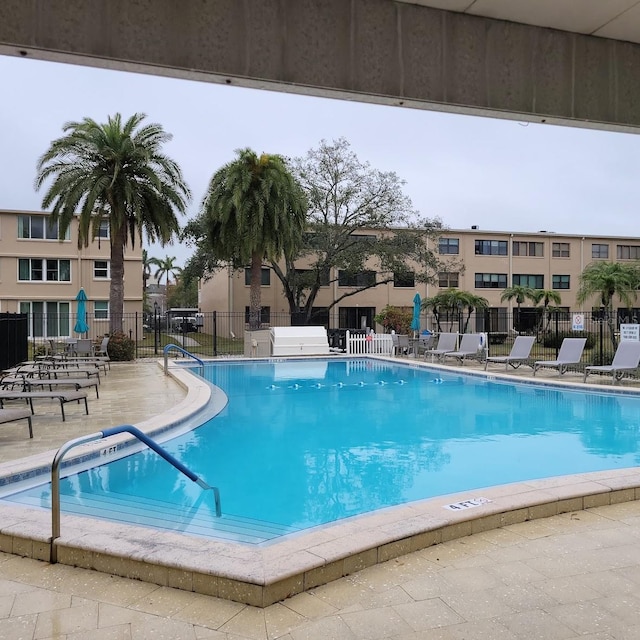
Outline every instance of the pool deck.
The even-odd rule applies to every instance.
[[[359,517],[258,549],[64,516],[57,566],[40,561],[48,558],[49,515],[15,506],[0,508],[0,638],[288,638],[350,638],[447,639],[586,638],[601,640],[640,637],[640,490],[640,471],[624,470],[504,486],[416,503]],[[153,427],[163,422],[157,414],[167,411],[178,420],[202,399],[201,391],[188,391],[171,378],[166,378],[154,360],[114,365],[101,385],[99,401],[89,393],[89,420],[73,405],[68,405],[66,424],[61,422],[58,406],[36,407],[33,442],[21,423],[0,427],[0,460],[4,469],[25,469],[24,455],[50,463],[52,450],[68,439],[109,426],[128,423]],[[443,505],[480,497],[491,500],[486,503],[453,512]],[[541,382],[559,379],[551,370],[539,376]],[[578,376],[566,374],[561,382],[579,382]],[[521,368],[514,373],[530,377],[531,369]],[[493,366],[491,376],[504,371]]]

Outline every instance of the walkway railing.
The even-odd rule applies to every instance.
[[[212,490],[214,495],[216,514],[217,518],[221,516],[221,505],[219,488],[210,486],[148,436],[132,425],[121,425],[68,441],[57,451],[52,463],[51,472],[52,498],[52,533],[50,553],[50,560],[52,564],[57,562],[57,548],[56,541],[60,536],[61,515],[60,511],[60,465],[65,454],[74,447],[125,432],[130,433],[162,457],[204,490]]]
[[[198,362],[201,368],[200,374],[204,376],[204,362],[199,358],[193,354],[181,347],[175,344],[168,344],[163,348],[164,362],[164,371],[165,375],[168,375],[168,355],[169,351],[173,349],[178,351],[184,355],[192,358]]]

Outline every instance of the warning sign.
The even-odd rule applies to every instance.
[[[584,315],[581,313],[572,313],[572,327],[573,331],[584,331]]]

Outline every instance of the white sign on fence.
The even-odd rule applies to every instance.
[[[581,313],[572,313],[572,331],[584,331],[584,315]]]
[[[640,340],[640,324],[620,324],[620,341],[629,340],[633,340],[637,341]]]

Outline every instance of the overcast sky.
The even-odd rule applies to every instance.
[[[258,152],[276,153],[291,157],[301,156],[324,139],[347,138],[358,157],[378,169],[395,171],[406,183],[405,190],[423,216],[438,217],[450,228],[469,228],[472,224],[488,230],[525,231],[544,230],[565,233],[639,236],[640,180],[640,136],[598,131],[440,113],[294,95],[75,66],[0,55],[3,96],[0,105],[2,152],[0,171],[0,209],[40,210],[43,193],[33,190],[36,162],[53,139],[61,136],[63,123],[89,117],[101,122],[118,111],[125,117],[141,111],[174,136],[165,151],[179,163],[193,194],[188,217],[195,215],[213,172],[234,158],[235,149],[249,147]],[[186,248],[176,244],[150,247],[151,256],[175,256],[182,266],[190,254]]]

